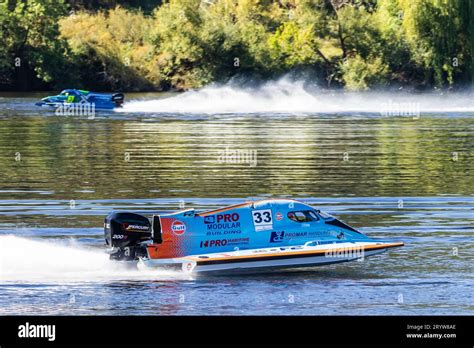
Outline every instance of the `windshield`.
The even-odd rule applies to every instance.
[[[293,211],[288,213],[287,215],[290,220],[297,222],[308,222],[320,220],[315,212],[311,210],[306,210],[308,211]]]
[[[319,216],[324,219],[330,219],[334,217],[332,216],[331,215],[324,212],[319,211]]]

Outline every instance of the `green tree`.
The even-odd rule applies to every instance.
[[[424,83],[428,85],[452,85],[455,81],[455,76],[467,75],[472,61],[472,53],[469,44],[474,39],[469,34],[469,21],[473,19],[471,15],[470,19],[467,14],[472,14],[470,1],[458,0],[397,0],[396,5],[391,5],[398,7],[397,15],[399,18],[400,28],[409,47],[411,59],[415,65],[423,70],[424,76]],[[388,0],[381,0],[383,4],[389,2]]]
[[[154,47],[148,43],[148,33],[151,27],[151,20],[139,11],[131,11],[118,7],[113,10],[107,11],[101,11],[96,14],[92,14],[85,12],[79,12],[60,20],[61,38],[66,40],[74,56],[76,70],[80,72],[80,76],[83,88],[90,88],[90,81],[94,81],[94,86],[99,89],[128,90],[147,90],[154,88],[154,82],[149,75],[148,64],[154,57]]]
[[[378,57],[367,59],[362,58],[360,55],[357,55],[346,58],[340,65],[342,72],[343,80],[347,88],[351,90],[365,90],[370,88],[368,87],[379,87],[387,85],[388,66],[382,62],[382,58]]]
[[[470,0],[175,0],[148,0],[143,3],[137,1],[95,0],[91,2],[65,0],[0,0],[0,87],[18,88],[21,81],[25,89],[30,81],[40,81],[43,87],[57,87],[68,84],[84,88],[139,90],[196,88],[215,81],[225,81],[237,75],[265,78],[274,77],[297,70],[307,71],[330,84],[338,83],[350,89],[365,89],[391,84],[413,84],[419,86],[452,86],[468,81],[474,72],[474,12]],[[15,66],[15,59],[20,60],[20,67]],[[136,7],[145,6],[145,13]]]
[[[0,63],[0,74],[4,85],[13,85],[20,89],[31,88],[41,82],[52,85],[61,81],[66,70],[68,55],[67,48],[64,42],[58,39],[59,33],[57,22],[59,18],[67,13],[67,5],[61,0],[10,0],[0,2],[0,26],[2,30],[1,34]]]

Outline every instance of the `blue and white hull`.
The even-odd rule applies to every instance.
[[[321,245],[307,245],[288,247],[241,250],[223,253],[215,253],[199,255],[192,255],[188,257],[165,259],[151,259],[147,257],[141,258],[138,264],[139,268],[167,268],[178,269],[188,273],[252,273],[264,271],[321,266],[357,260],[362,261],[367,257],[383,253],[391,248],[403,246],[401,242],[392,243],[388,242],[350,242]]]

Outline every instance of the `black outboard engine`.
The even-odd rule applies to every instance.
[[[113,103],[115,103],[115,106],[118,107],[122,107],[122,106],[124,102],[124,94],[122,93],[114,93],[111,98]]]
[[[142,243],[152,239],[152,227],[149,219],[139,214],[123,212],[112,212],[105,217],[104,226],[104,232],[107,246],[110,247],[110,260],[131,261],[136,260],[140,257],[147,256],[146,246]]]

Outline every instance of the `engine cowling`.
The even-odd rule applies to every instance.
[[[111,98],[113,103],[115,103],[116,107],[122,107],[122,106],[124,102],[124,94],[122,93],[114,93]]]
[[[152,239],[152,226],[148,218],[138,214],[123,212],[112,212],[104,219],[104,231],[106,243],[110,248],[110,258],[116,260],[123,260],[127,261],[136,260],[141,256],[146,256],[146,246],[141,243]]]

